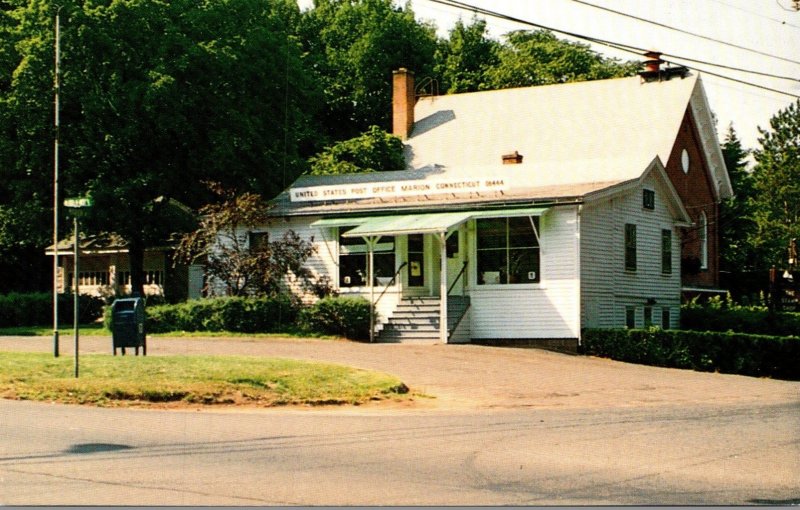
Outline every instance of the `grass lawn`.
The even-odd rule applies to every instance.
[[[0,352],[0,397],[4,398],[102,406],[195,405],[232,404],[257,406],[362,404],[372,400],[409,400],[408,388],[397,378],[388,374],[332,364],[250,357],[174,356],[143,357],[100,355],[85,355],[80,357],[80,379],[73,378],[74,357],[54,358],[51,354]]]
[[[317,334],[302,331],[298,328],[287,327],[285,331],[278,333],[252,333],[201,331],[194,332],[178,331],[162,333],[147,333],[147,337],[226,337],[259,338],[284,338],[289,337],[302,338],[333,339],[338,338],[333,336]],[[53,332],[52,325],[48,326],[25,326],[0,328],[0,336],[52,336]],[[79,325],[80,335],[95,336],[111,336],[111,331],[105,328],[102,323],[92,323]],[[64,338],[71,337],[74,331],[73,327],[62,326],[59,329],[59,337]]]
[[[53,332],[53,328],[50,324],[49,326],[21,326],[0,328],[0,336],[52,336]],[[80,334],[93,335],[111,335],[110,331],[104,328],[103,323],[93,323],[89,324],[83,324],[79,325]],[[74,330],[72,326],[67,326],[61,325],[59,328],[59,336],[64,337],[73,334]]]

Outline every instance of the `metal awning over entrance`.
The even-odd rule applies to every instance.
[[[544,207],[494,210],[460,211],[456,212],[411,214],[388,216],[380,216],[361,218],[326,218],[312,223],[313,227],[357,226],[342,235],[344,237],[360,237],[389,236],[411,234],[427,234],[446,233],[453,228],[471,219],[499,217],[514,217],[541,216],[548,208]]]

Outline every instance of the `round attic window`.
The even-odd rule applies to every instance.
[[[681,162],[683,171],[688,174],[690,164],[690,160],[689,155],[686,149],[683,149],[681,156]]]

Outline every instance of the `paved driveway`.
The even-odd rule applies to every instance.
[[[415,391],[432,395],[403,408],[384,404],[342,408],[173,410],[113,409],[0,400],[0,504],[151,505],[582,505],[797,504],[800,485],[800,383],[639,366],[533,350],[444,345],[375,345],[317,340],[177,339],[152,338],[150,355],[201,354],[276,356],[329,361],[395,373]],[[0,350],[51,351],[50,338],[0,338]],[[81,353],[110,352],[109,338],[83,338]],[[71,339],[64,339],[63,355],[71,355]]]
[[[563,354],[534,349],[506,348],[466,345],[368,344],[344,341],[289,339],[207,338],[173,338],[151,337],[148,341],[148,355],[201,354],[264,356],[326,361],[397,374],[413,391],[435,398],[418,398],[413,408],[430,410],[540,408],[635,407],[654,405],[784,403],[800,401],[800,382],[785,381],[635,365],[598,358]],[[0,337],[0,350],[52,351],[52,339],[48,337]],[[111,353],[110,337],[81,337],[81,353]],[[72,356],[72,337],[62,337],[61,354]]]

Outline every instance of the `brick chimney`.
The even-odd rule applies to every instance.
[[[649,59],[644,62],[645,72],[652,73],[659,73],[661,64],[664,62],[661,58],[661,53],[656,51],[648,51],[643,55]]]
[[[413,127],[414,121],[414,107],[416,102],[414,73],[404,68],[393,71],[393,97],[392,101],[393,115],[393,134],[405,141],[408,137]]]

